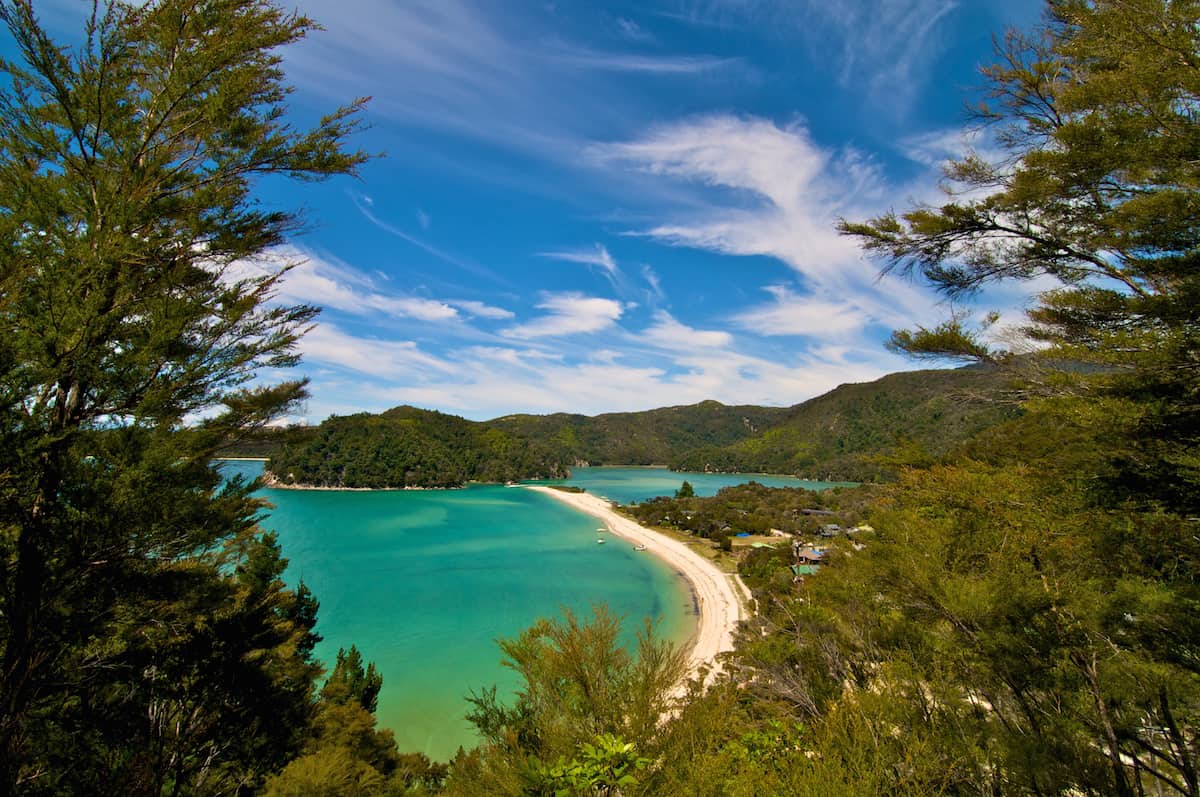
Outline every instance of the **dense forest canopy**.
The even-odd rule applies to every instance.
[[[374,488],[416,487],[437,488],[461,487],[466,482],[503,482],[524,479],[560,478],[567,475],[567,465],[550,455],[544,447],[491,426],[432,411],[400,406],[379,415],[362,414],[328,419],[316,429],[295,434],[273,454],[267,466],[274,484],[328,487]]]
[[[677,470],[792,474],[818,480],[873,481],[893,479],[900,467],[933,461],[951,452],[982,431],[1021,413],[1012,399],[1012,376],[994,368],[962,368],[947,370],[929,370],[892,374],[870,383],[842,385],[828,393],[789,408],[780,420],[756,433],[726,445],[679,450],[669,462]]]
[[[493,420],[492,424],[511,433],[539,441],[564,459],[582,464],[603,465],[662,465],[671,463],[680,453],[705,446],[723,446],[745,439],[777,424],[787,414],[784,408],[745,406],[728,406],[715,401],[706,401],[694,405],[663,408],[641,412],[611,413],[591,417],[580,415],[556,414],[543,416],[529,415],[511,415]]]

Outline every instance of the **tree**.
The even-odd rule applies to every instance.
[[[675,494],[675,498],[689,498],[694,497],[694,489],[690,482],[685,480]]]
[[[649,622],[638,635],[635,652],[620,643],[620,620],[605,606],[596,606],[589,621],[582,621],[568,609],[559,621],[542,619],[517,637],[500,641],[504,664],[518,672],[523,682],[512,707],[499,702],[494,687],[468,698],[474,707],[468,717],[484,740],[474,755],[461,754],[451,765],[445,791],[449,794],[524,794],[551,787],[566,788],[571,778],[578,776],[571,789],[590,779],[591,785],[601,789],[633,782],[642,752],[652,748],[659,726],[674,703],[673,691],[684,675],[684,652],[655,638]]]
[[[553,765],[536,767],[541,792],[563,797],[618,797],[638,785],[637,773],[650,763],[649,759],[638,756],[634,745],[606,733],[596,737],[595,743],[581,743],[578,756],[568,760],[562,757]]]
[[[376,710],[378,695],[382,687],[382,676],[377,673],[374,663],[370,661],[364,669],[361,654],[353,644],[349,650],[339,649],[337,655],[334,669],[321,690],[321,701],[330,704],[358,703],[366,711],[373,714]]]
[[[299,226],[295,212],[264,207],[253,198],[256,181],[271,175],[307,180],[354,172],[365,156],[344,147],[358,123],[361,100],[337,110],[306,131],[290,127],[278,48],[302,39],[315,25],[264,0],[162,0],[145,4],[113,2],[93,10],[81,45],[60,47],[40,25],[31,0],[4,0],[0,16],[14,43],[15,60],[0,61],[0,306],[0,644],[0,782],[29,792],[94,790],[115,762],[134,760],[153,744],[155,699],[138,687],[148,665],[163,673],[186,669],[196,689],[209,689],[233,665],[273,688],[286,671],[307,668],[314,601],[288,592],[273,575],[264,582],[255,550],[257,504],[244,484],[225,485],[208,463],[221,443],[266,422],[304,394],[303,382],[249,386],[259,368],[292,365],[294,343],[316,313],[312,307],[275,307],[269,302],[287,264],[261,276],[242,276],[235,264],[261,257]],[[206,726],[163,761],[171,772],[126,766],[130,791],[215,790],[248,783],[281,760],[286,743],[269,753],[214,741],[261,734],[279,707],[255,703],[255,694],[230,695],[189,705]],[[147,665],[135,644],[150,632],[167,634],[169,662]],[[68,738],[90,739],[91,748],[75,747],[68,781],[48,757]],[[106,702],[123,704],[131,723],[106,730],[96,707]],[[303,704],[311,689],[311,671],[287,689]]]
[[[1061,393],[1103,390],[1110,403],[1095,433],[1123,441],[1108,485],[1116,496],[1153,499],[1189,513],[1200,509],[1200,409],[1196,363],[1200,353],[1200,251],[1195,222],[1200,204],[1200,164],[1194,156],[1200,132],[1196,109],[1200,96],[1200,4],[1192,0],[1050,0],[1048,26],[1036,36],[1011,31],[999,45],[1000,63],[986,69],[990,99],[977,107],[980,119],[998,126],[996,140],[1005,155],[990,162],[975,153],[947,166],[951,194],[971,197],[840,227],[886,260],[886,269],[919,275],[950,296],[974,292],[994,281],[1054,277],[1062,286],[1039,296],[1027,333],[1048,347],[1040,362],[1086,364],[1093,367],[1058,374],[1053,386]],[[897,333],[892,344],[914,354],[1000,360],[1012,353],[993,349],[959,316],[935,327]]]
[[[1197,542],[1189,518],[1200,506],[1200,301],[1200,243],[1196,222],[1200,201],[1200,117],[1200,4],[1192,0],[1050,0],[1047,26],[1035,36],[1010,32],[999,45],[1000,63],[986,70],[991,97],[977,109],[984,120],[996,123],[1003,157],[991,162],[973,154],[946,168],[954,197],[943,205],[841,226],[894,269],[924,277],[951,297],[977,291],[994,281],[1054,277],[1059,287],[1039,295],[1025,332],[1044,348],[1030,356],[997,349],[963,318],[893,336],[893,346],[916,355],[999,361],[1024,380],[1026,416],[989,433],[974,451],[990,460],[912,473],[890,495],[891,508],[872,523],[885,530],[854,564],[870,577],[822,578],[814,606],[825,601],[874,651],[856,654],[882,689],[917,708],[951,740],[967,740],[964,790],[1027,793],[1200,794],[1195,730],[1200,719],[1200,661],[1195,623]]]
[[[328,682],[311,727],[312,732],[300,755],[264,784],[264,793],[270,797],[284,797],[288,795],[352,795],[356,796],[435,793],[439,788],[446,772],[445,765],[432,763],[423,753],[401,754],[397,752],[394,738],[391,730],[377,730],[373,709],[368,709],[357,699],[343,700],[348,696],[343,692],[332,701]],[[361,678],[364,674],[360,667],[358,674]]]

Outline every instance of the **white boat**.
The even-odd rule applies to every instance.
[[[597,541],[598,544],[603,544],[607,541],[604,540],[606,539],[601,538],[597,539]]]
[[[635,546],[635,551],[643,551],[647,550],[647,546],[644,544],[639,544]]]

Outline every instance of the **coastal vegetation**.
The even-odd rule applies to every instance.
[[[450,766],[446,795],[546,794],[632,794],[641,784],[642,770],[658,758],[653,740],[672,706],[671,693],[684,672],[685,657],[680,650],[655,638],[649,622],[639,633],[633,649],[620,643],[621,620],[603,607],[595,607],[591,618],[581,618],[567,610],[559,621],[543,619],[517,637],[499,641],[505,664],[520,673],[523,684],[512,707],[498,701],[494,688],[472,696],[469,720],[479,729],[483,742],[477,750],[459,755]]]
[[[314,430],[304,430],[298,435],[287,436],[266,465],[271,482],[280,485],[351,488],[393,488],[408,487],[441,488],[461,487],[465,482],[500,482],[540,478],[559,478],[567,475],[567,466],[537,444],[488,425],[429,410],[406,407],[398,407],[378,415],[364,414],[331,417]]]
[[[676,530],[718,541],[736,534],[768,534],[773,530],[791,535],[814,536],[824,524],[853,525],[863,517],[879,493],[878,488],[868,485],[853,488],[839,487],[817,491],[798,488],[771,488],[752,481],[745,484],[722,488],[714,497],[696,497],[681,490],[673,497],[659,497],[622,508],[643,525]]]
[[[303,383],[248,387],[260,369],[289,365],[314,308],[268,304],[286,268],[247,278],[233,266],[283,240],[297,217],[259,207],[251,189],[265,175],[314,179],[353,172],[366,156],[346,149],[359,117],[355,102],[300,132],[286,126],[278,48],[301,39],[314,24],[265,2],[174,0],[99,8],[79,46],[60,48],[38,24],[31,2],[2,0],[0,14],[16,46],[0,108],[1,312],[8,333],[0,341],[0,784],[16,794],[141,794],[970,795],[1200,795],[1197,728],[1200,723],[1200,376],[1200,246],[1195,238],[1200,207],[1200,4],[1192,0],[1050,0],[1043,29],[1003,37],[979,119],[993,125],[999,156],[970,155],[947,166],[947,203],[841,225],[891,270],[927,279],[952,298],[1000,282],[1052,277],[1060,287],[1037,296],[1026,330],[1033,351],[999,349],[987,325],[961,315],[893,336],[893,347],[919,357],[959,358],[981,366],[944,377],[997,380],[976,415],[901,376],[909,401],[854,386],[801,412],[713,406],[659,410],[652,421],[516,416],[481,425],[409,408],[330,421],[290,451],[286,432],[274,469],[292,481],[344,485],[382,473],[378,486],[507,478],[590,455],[655,460],[670,452],[699,451],[710,466],[887,468],[892,484],[818,493],[744,485],[707,500],[681,493],[629,511],[700,535],[778,529],[808,543],[828,516],[871,525],[869,535],[832,538],[817,570],[796,572],[790,545],[746,551],[740,564],[760,607],[710,688],[695,679],[676,692],[683,656],[644,628],[633,649],[620,645],[619,620],[604,610],[543,621],[499,646],[522,683],[511,703],[487,689],[469,700],[483,742],[443,765],[400,751],[372,715],[382,682],[355,647],[340,653],[327,679],[313,656],[318,597],[282,581],[287,561],[277,539],[259,529],[250,485],[221,480],[209,461],[304,397]]]

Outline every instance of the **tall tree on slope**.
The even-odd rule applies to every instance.
[[[1062,286],[1039,296],[1027,333],[1051,347],[1042,360],[1094,364],[1089,376],[1064,375],[1059,391],[1105,395],[1105,404],[1095,430],[1122,449],[1106,482],[1111,496],[1152,500],[1191,514],[1200,510],[1200,229],[1200,6],[1196,0],[1049,0],[1047,25],[1038,36],[1011,31],[999,45],[1000,63],[985,70],[991,96],[977,108],[982,121],[992,122],[1003,156],[990,161],[973,153],[945,169],[953,199],[940,207],[921,207],[862,223],[842,223],[842,230],[885,259],[887,268],[921,276],[950,296],[972,293],[995,281],[1054,277]],[[928,329],[897,333],[892,344],[917,355],[994,359],[1008,354],[993,350],[959,319]]]
[[[284,739],[272,751],[242,740],[268,728],[279,688],[308,701],[312,597],[288,593],[276,577],[259,584],[242,565],[263,555],[252,520],[257,507],[243,487],[224,488],[208,462],[222,440],[272,418],[304,394],[302,382],[248,388],[257,369],[294,363],[294,344],[316,310],[267,304],[286,266],[262,276],[240,277],[233,264],[261,257],[298,227],[296,213],[263,207],[252,195],[256,180],[272,175],[308,180],[353,173],[366,156],[345,147],[359,120],[360,100],[301,130],[289,126],[278,48],[302,39],[315,24],[266,0],[163,0],[96,7],[79,46],[60,47],[38,22],[32,0],[3,0],[0,13],[18,57],[0,65],[0,420],[0,783],[30,791],[85,792],[90,775],[138,793],[225,790],[280,760]],[[188,718],[211,712],[189,737],[163,713],[170,702]],[[168,756],[145,756],[160,729],[180,734]],[[234,694],[217,682],[236,673],[245,687],[267,684],[264,692]],[[130,719],[105,731],[101,705]],[[54,765],[55,751],[70,757],[69,773]]]
[[[919,641],[907,648],[931,653],[915,664],[919,689],[951,671],[952,694],[932,701],[936,709],[982,725],[977,750],[988,751],[979,772],[1026,793],[1200,794],[1196,729],[1200,719],[1200,655],[1196,617],[1200,547],[1193,516],[1200,508],[1200,99],[1200,3],[1195,0],[1049,0],[1047,25],[1035,37],[1011,32],[1000,44],[1001,62],[986,70],[991,96],[978,112],[997,126],[1001,158],[966,157],[946,169],[953,195],[948,203],[841,226],[894,269],[922,276],[951,296],[978,291],[994,281],[1054,277],[1060,286],[1037,297],[1026,332],[1046,347],[1030,359],[995,350],[961,319],[893,336],[893,345],[912,354],[1041,363],[1044,379],[1030,388],[1029,416],[977,451],[1002,467],[973,463],[908,476],[892,496],[897,512],[878,521],[890,528],[867,559],[883,569],[879,598]]]

